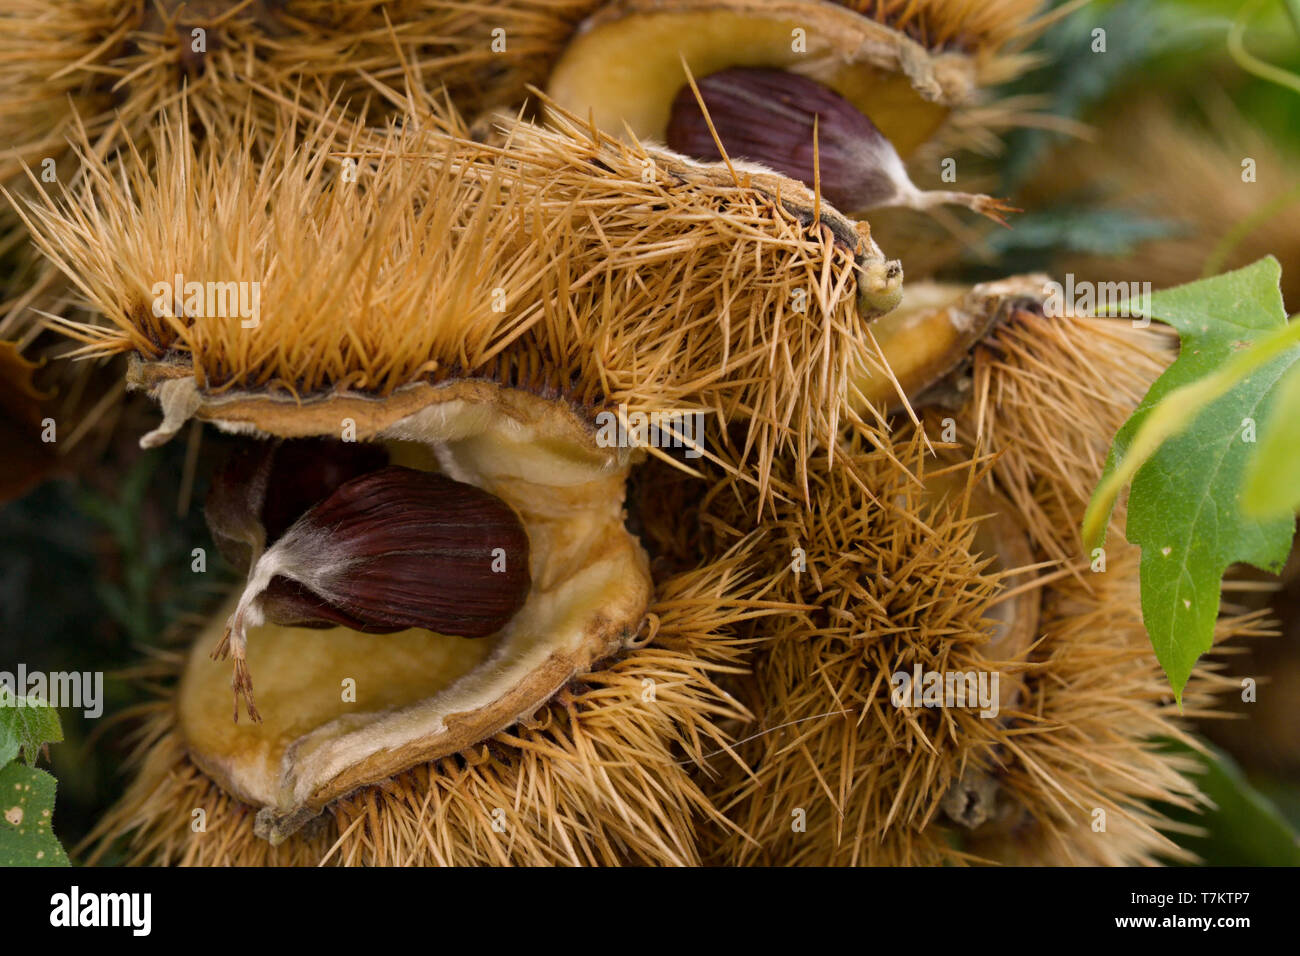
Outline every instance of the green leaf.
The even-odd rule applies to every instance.
[[[1243,500],[1248,511],[1256,516],[1279,517],[1295,513],[1300,507],[1300,365],[1288,372],[1280,387],[1269,417],[1261,428],[1260,444],[1247,469]]]
[[[34,764],[37,754],[45,744],[63,741],[61,725],[56,710],[37,700],[15,696],[9,689],[0,687],[0,766],[9,763],[20,751],[27,764]]]
[[[52,825],[56,787],[55,778],[42,770],[13,763],[0,769],[0,867],[25,866],[68,866],[68,858],[52,832]]]
[[[1300,837],[1274,804],[1248,781],[1231,757],[1214,747],[1205,745],[1209,753],[1197,752],[1184,744],[1171,741],[1166,749],[1195,759],[1202,767],[1194,776],[1198,785],[1214,806],[1201,814],[1175,807],[1164,808],[1166,813],[1179,822],[1196,827],[1200,832],[1178,837],[1179,845],[1196,853],[1204,863],[1216,866],[1300,866]]]
[[[1279,571],[1288,554],[1294,529],[1294,516],[1261,518],[1245,513],[1240,498],[1246,465],[1257,445],[1245,439],[1247,421],[1260,422],[1270,407],[1279,381],[1300,357],[1300,346],[1290,344],[1230,387],[1197,391],[1224,365],[1288,325],[1280,291],[1280,266],[1271,256],[1239,270],[1153,294],[1149,315],[1177,329],[1182,343],[1179,358],[1157,381],[1115,438],[1094,506],[1107,486],[1114,492],[1112,477],[1136,443],[1135,455],[1146,454],[1145,442],[1134,442],[1148,419],[1179,417],[1180,403],[1187,402],[1194,415],[1183,430],[1159,429],[1164,438],[1133,476],[1125,535],[1142,550],[1140,569],[1143,618],[1154,649],[1178,700],[1198,657],[1210,648],[1219,608],[1221,576],[1230,564],[1243,561],[1267,571]],[[1089,516],[1089,526],[1103,526],[1110,502],[1104,500],[1105,511]],[[1202,409],[1192,397],[1207,398]],[[1178,389],[1172,404],[1161,404]]]

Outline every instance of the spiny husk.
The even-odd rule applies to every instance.
[[[398,85],[413,76],[421,88],[444,88],[464,114],[519,104],[530,85],[540,85],[581,21],[610,4],[602,0],[396,0],[245,0],[241,3],[119,0],[12,0],[0,14],[0,141],[7,145],[0,159],[0,181],[12,179],[26,163],[61,157],[82,124],[102,152],[144,138],[147,131],[186,94],[194,123],[214,134],[223,131],[226,120],[253,105],[262,131],[273,131],[277,104],[290,101],[319,109],[331,101],[350,102],[352,113],[376,120],[398,103],[375,92],[385,84]],[[934,50],[988,51],[1023,33],[1038,0],[984,2],[937,0],[836,0],[866,18],[895,28]],[[207,30],[207,53],[192,53],[190,30],[197,26]]]
[[[1084,316],[1046,317],[1036,310],[1023,309],[998,327],[974,352],[971,397],[965,414],[954,417],[959,441],[969,447],[981,447],[998,452],[993,468],[997,482],[1048,559],[1072,562],[1079,556],[1078,521],[1068,517],[1082,512],[1090,499],[1112,439],[1173,356],[1176,339],[1169,327],[1154,323],[1143,329],[1132,322]],[[927,416],[929,429],[940,428],[940,412]]]
[[[48,312],[71,309],[75,303],[68,301],[55,302],[59,292],[68,290],[57,271],[31,244],[21,221],[12,207],[0,201],[0,245],[4,251],[0,253],[8,269],[0,281],[0,341],[17,341],[24,350],[42,333],[39,317],[33,310],[34,304]],[[66,351],[66,343],[61,342],[61,351]]]
[[[394,82],[409,74],[435,87],[446,70],[450,83],[456,84],[454,47],[443,39],[476,18],[462,4],[435,0],[327,0],[244,0],[238,3],[209,0],[13,0],[0,16],[0,142],[7,144],[0,179],[14,176],[21,160],[34,164],[47,156],[60,157],[82,123],[103,153],[130,142],[143,142],[147,132],[186,95],[193,123],[212,135],[224,132],[227,120],[251,107],[258,118],[257,131],[273,133],[279,104],[288,101],[321,107],[332,101],[350,102],[354,115],[364,115],[369,105],[392,108],[373,96],[372,80]],[[205,29],[206,52],[193,52],[193,28]],[[438,75],[426,75],[424,54],[437,51]]]
[[[1134,864],[1182,857],[1153,801],[1194,808],[1200,800],[1185,763],[1160,751],[1162,738],[1188,739],[1141,622],[1136,549],[1123,542],[1118,515],[1110,532],[1105,573],[1091,573],[1089,558],[1068,544],[1102,464],[1119,409],[1102,397],[1120,379],[1115,406],[1125,401],[1127,383],[1169,361],[1160,337],[1112,320],[1053,319],[1021,312],[975,355],[977,395],[957,419],[958,446],[938,444],[948,412],[928,414],[924,432],[855,433],[830,467],[814,471],[811,509],[780,512],[768,545],[768,567],[790,569],[794,547],[806,550],[807,571],[778,576],[773,594],[817,610],[769,620],[747,699],[760,724],[737,749],[752,771],[725,768],[710,796],[745,835],[720,834],[710,859],[733,864],[927,864],[984,862]],[[1018,684],[1015,700],[994,719],[980,719],[973,709],[895,709],[890,699],[890,675],[918,663],[927,671],[995,671]],[[1041,595],[1038,641],[1010,658],[991,642],[991,609],[1028,589]],[[1008,519],[1022,525],[1038,565],[998,569],[971,549],[976,521]],[[943,805],[952,786],[991,776],[1000,795],[991,819],[971,830],[952,821]],[[925,438],[946,456],[962,452],[966,463],[942,466],[962,479],[965,492],[938,503],[920,498],[918,482],[937,469]],[[1185,715],[1210,714],[1214,695],[1232,686],[1213,662],[1201,665],[1184,696]],[[1012,504],[1002,518],[980,516],[967,500],[977,488],[994,489]],[[1215,640],[1263,632],[1258,614],[1224,618]],[[1106,831],[1093,832],[1094,811],[1105,810]],[[978,401],[981,393],[1006,395],[1005,405]],[[1057,374],[1079,380],[1079,388],[1061,390]],[[806,813],[806,830],[793,829],[795,811]],[[744,531],[743,520],[731,518],[732,534]],[[1030,411],[1034,395],[1051,400]]]
[[[506,238],[478,190],[446,165],[435,171],[431,189],[446,189],[445,202],[420,209],[407,201],[414,183],[409,166],[383,156],[357,174],[369,183],[350,190],[327,146],[332,135],[323,124],[302,143],[291,129],[282,133],[262,164],[237,126],[229,134],[243,146],[235,153],[194,143],[185,115],[161,125],[149,140],[161,163],[153,171],[138,151],[116,182],[113,169],[86,156],[87,178],[81,187],[21,210],[37,244],[103,317],[99,325],[59,324],[91,357],[131,352],[148,361],[178,355],[193,358],[195,379],[205,388],[267,385],[298,394],[312,394],[343,383],[383,394],[418,377],[427,367],[466,358],[481,365],[518,320],[512,316],[491,320],[491,293],[496,284],[535,283],[539,264],[523,255],[513,269],[504,258]],[[265,322],[253,331],[228,317],[155,315],[153,285],[179,274],[188,278],[261,282],[266,309]],[[361,134],[356,125],[341,145],[345,148]]]
[[[1040,0],[836,0],[858,13],[899,30],[930,48],[952,48],[975,52],[995,49],[1025,31],[1030,16],[1042,5]]]
[[[38,244],[106,319],[101,325],[60,323],[89,356],[131,352],[146,360],[189,361],[202,391],[267,389],[305,398],[344,388],[384,396],[411,382],[481,377],[565,396],[582,405],[625,404],[630,411],[701,410],[752,426],[744,454],[757,461],[760,484],[776,455],[791,449],[801,461],[816,438],[835,432],[851,369],[864,361],[866,318],[856,304],[871,283],[896,291],[902,273],[878,253],[866,224],[847,221],[799,184],[768,173],[699,166],[660,149],[622,144],[564,118],[552,129],[512,122],[500,149],[455,134],[441,116],[427,110],[381,135],[324,122],[301,143],[289,124],[259,166],[249,145],[237,152],[192,143],[186,123],[167,124],[153,136],[157,170],[138,157],[120,180],[91,160],[83,187],[23,211]],[[191,279],[259,281],[264,305],[261,324],[253,330],[228,317],[154,315],[152,284],[179,274]],[[336,144],[359,163],[356,183],[342,181]],[[795,289],[806,292],[804,312],[795,309]]]
[[[750,576],[746,547],[693,570],[661,580],[640,646],[568,687],[531,719],[462,754],[418,766],[381,785],[363,788],[333,804],[324,818],[274,847],[254,834],[254,812],[226,794],[190,761],[177,731],[174,703],[168,698],[146,708],[133,741],[136,778],[86,842],[92,863],[119,842],[128,863],[199,865],[414,865],[693,864],[700,861],[694,832],[703,820],[726,827],[692,778],[692,770],[730,749],[726,726],[749,716],[717,682],[744,670],[750,642],[738,633],[745,621],[782,609],[762,596],[764,581]],[[205,810],[206,830],[195,833],[193,810]],[[164,670],[176,674],[182,662],[162,660]]]
[[[551,100],[612,134],[648,141],[668,140],[673,105],[691,76],[700,79],[729,68],[757,66],[796,74],[829,88],[870,119],[925,188],[952,188],[937,182],[939,168],[967,149],[992,157],[1002,151],[1002,134],[1015,127],[1045,124],[1077,132],[1077,124],[1040,116],[1042,102],[1030,96],[997,96],[996,88],[1021,74],[1035,59],[1024,52],[1035,33],[1065,11],[1065,7],[1030,23],[1035,3],[877,3],[818,0],[619,0],[601,5],[573,36],[548,73],[545,87]],[[931,209],[925,217],[881,216],[891,227],[885,234],[908,250],[908,263],[932,261],[931,249],[951,232],[959,249],[977,244],[984,232],[951,210]],[[986,163],[961,159],[961,189],[977,193],[993,187]],[[914,278],[934,272],[908,265]],[[807,46],[791,42],[792,30]]]
[[[520,227],[525,234],[563,245],[563,256],[552,255],[545,308],[548,329],[562,323],[565,314],[599,316],[603,355],[597,374],[610,401],[641,407],[678,407],[687,402],[715,414],[718,425],[743,421],[751,425],[735,461],[753,463],[760,489],[765,489],[774,459],[789,452],[801,467],[814,442],[836,432],[855,363],[882,364],[865,334],[871,319],[890,306],[902,269],[882,257],[866,223],[847,220],[796,181],[738,164],[699,165],[664,149],[616,140],[554,109],[548,126],[500,120],[499,129],[506,142],[497,161],[515,175],[513,188],[528,194],[534,219]],[[407,149],[418,158],[428,147],[418,134]]]
[[[233,119],[252,114],[247,131],[265,148],[275,140],[280,106],[295,102],[308,114],[335,102],[348,104],[349,114],[374,121],[402,105],[386,84],[444,91],[468,115],[521,101],[530,82],[540,84],[579,22],[603,5],[595,0],[512,0],[500,3],[406,0],[401,2],[293,0],[283,3],[155,5],[134,0],[16,0],[0,17],[0,141],[8,146],[0,158],[0,182],[22,190],[21,165],[56,159],[61,183],[78,179],[80,160],[66,148],[69,140],[84,139],[103,158],[132,143],[144,147],[159,118],[185,100],[192,122],[207,136],[221,141]],[[978,62],[1008,64],[1020,58],[984,56],[984,52],[1023,32],[1034,2],[1006,0],[993,4],[926,2],[845,4],[865,17],[897,28],[937,48],[979,51]],[[57,273],[47,268],[32,287],[16,291],[1,322],[25,335],[44,313],[67,314]],[[207,25],[208,53],[189,53],[191,24]],[[498,49],[496,30],[504,30],[505,50]],[[17,234],[11,218],[0,236]],[[977,130],[989,125],[983,116],[975,124]]]
[[[760,723],[740,750],[753,775],[725,769],[715,800],[749,839],[727,836],[718,861],[733,864],[935,864],[942,858],[927,834],[943,798],[967,765],[992,764],[1005,732],[972,711],[897,711],[890,703],[890,675],[919,663],[928,671],[998,670],[1013,681],[1026,662],[985,656],[992,629],[984,614],[1001,589],[998,573],[971,546],[978,514],[969,512],[969,496],[987,463],[966,463],[957,473],[963,497],[932,513],[921,501],[926,467],[924,441],[917,435],[881,452],[848,445],[830,468],[815,473],[811,508],[781,513],[773,529],[770,560],[786,564],[778,587],[794,603],[811,604],[816,610],[782,620],[759,655],[752,685]],[[806,571],[793,570],[797,547],[806,551]],[[795,812],[806,813],[806,833],[793,830]]]
[[[138,17],[137,5],[116,0],[13,0],[0,15],[0,141],[6,148],[0,159],[0,181],[8,180],[20,171],[22,160],[38,165],[43,158],[63,155],[67,136],[75,129],[75,110],[93,116],[106,113],[112,106],[111,84],[99,90],[88,80],[91,71],[82,68],[107,52],[123,49],[132,24]]]
[[[51,161],[58,182],[74,183],[82,176],[84,157],[69,149],[69,141],[92,144],[87,151],[110,162],[118,150],[149,143],[149,132],[183,101],[196,135],[222,139],[235,119],[248,118],[240,134],[255,141],[254,153],[274,140],[284,103],[320,111],[332,102],[346,103],[352,115],[377,120],[394,107],[374,93],[375,79],[407,77],[427,83],[417,51],[438,45],[441,31],[464,15],[450,4],[431,5],[415,0],[388,4],[367,0],[340,0],[336,2],[247,0],[13,0],[0,15],[0,182],[30,199],[55,186],[25,181],[24,165],[47,177]],[[67,316],[66,285],[49,266],[0,305],[0,324],[15,335],[31,336],[40,327],[41,313]],[[21,239],[19,224],[7,211],[0,218],[0,246]],[[194,52],[194,28],[202,28],[206,52]]]

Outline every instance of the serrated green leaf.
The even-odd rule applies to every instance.
[[[1289,371],[1281,384],[1267,421],[1261,427],[1259,447],[1248,466],[1243,501],[1249,513],[1262,517],[1282,517],[1300,511],[1300,365]]]
[[[25,866],[67,866],[70,862],[52,831],[56,784],[55,777],[44,771],[14,762],[0,769],[0,867]]]
[[[1280,288],[1280,265],[1270,257],[1233,272],[1154,294],[1148,314],[1178,330],[1181,341],[1180,357],[1157,381],[1117,435],[1098,492],[1127,457],[1148,420],[1179,416],[1178,400],[1208,399],[1189,421],[1169,432],[1132,477],[1125,536],[1142,550],[1140,567],[1142,615],[1156,654],[1178,699],[1198,657],[1210,648],[1219,608],[1221,576],[1230,564],[1243,561],[1267,571],[1278,571],[1287,557],[1294,529],[1294,517],[1256,517],[1245,512],[1240,497],[1245,468],[1255,449],[1248,426],[1264,419],[1279,381],[1300,358],[1300,346],[1290,345],[1230,387],[1197,392],[1222,366],[1287,326]],[[1089,524],[1104,526],[1105,512],[1090,517]],[[1171,405],[1164,400],[1181,388]]]
[[[20,750],[25,761],[30,765],[34,763],[40,750],[45,744],[63,741],[61,725],[56,710],[39,701],[23,697],[16,697],[8,688],[0,688],[0,757],[14,751],[7,759],[0,759],[0,765],[9,763]]]

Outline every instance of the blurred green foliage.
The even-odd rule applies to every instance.
[[[1184,745],[1170,743],[1169,749],[1185,754],[1198,762],[1202,768],[1196,779],[1212,807],[1199,814],[1175,807],[1161,807],[1172,819],[1194,828],[1198,832],[1178,836],[1179,845],[1193,852],[1207,865],[1228,866],[1300,866],[1300,839],[1293,821],[1289,821],[1270,799],[1253,786],[1230,756],[1207,744],[1205,753],[1198,753]],[[1292,786],[1288,792],[1294,801],[1298,791]]]
[[[184,440],[145,454],[128,441],[111,448],[91,473],[47,481],[19,500],[0,507],[0,670],[13,671],[19,661],[30,671],[104,671],[104,715],[95,722],[72,710],[62,710],[64,741],[49,749],[50,768],[59,782],[58,837],[71,848],[120,791],[122,752],[114,735],[100,732],[105,720],[148,697],[148,691],[120,674],[140,662],[143,647],[155,646],[181,615],[211,608],[215,596],[235,578],[213,549],[201,510],[207,475],[225,440],[211,436],[206,439],[191,506],[184,518],[176,515],[186,452]],[[206,574],[192,572],[191,550],[203,546],[209,554]]]

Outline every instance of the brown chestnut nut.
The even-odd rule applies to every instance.
[[[518,516],[502,500],[481,489],[438,474],[389,465],[342,483],[324,500],[310,507],[257,560],[214,657],[234,656],[237,719],[239,698],[244,697],[249,715],[258,720],[246,658],[247,630],[265,622],[301,626],[346,626],[369,632],[421,628],[451,635],[482,638],[501,629],[523,605],[531,585],[528,536]]]
[[[889,206],[907,206],[921,210],[948,204],[963,205],[1006,226],[1004,213],[1019,211],[990,196],[957,192],[920,190],[912,183],[895,148],[868,117],[835,91],[807,77],[777,69],[738,67],[711,74],[696,82],[700,98],[689,83],[680,89],[673,101],[666,136],[668,146],[688,157],[709,162],[721,160],[717,139],[730,157],[756,162],[812,186],[819,180],[822,194],[836,207],[848,213]],[[702,99],[713,128],[699,106]],[[818,148],[814,154],[814,129]]]
[[[205,516],[216,545],[223,556],[245,574],[267,546],[277,540],[310,507],[328,496],[345,481],[388,465],[388,454],[382,446],[323,438],[309,438],[284,441],[254,441],[236,446],[214,475],[205,505]]]

